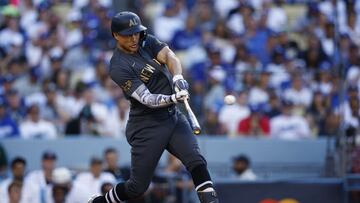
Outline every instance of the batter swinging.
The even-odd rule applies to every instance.
[[[197,192],[201,203],[219,203],[211,180],[204,157],[200,154],[199,146],[185,117],[176,107],[176,103],[182,102],[189,97],[188,91],[189,85],[183,77],[181,65],[177,57],[166,44],[145,32],[147,28],[142,25],[140,18],[133,12],[119,12],[112,18],[111,31],[117,42],[117,46],[112,57],[110,67],[110,76],[122,89],[125,95],[131,104],[128,123],[126,129],[126,138],[131,147],[131,176],[128,181],[119,183],[104,196],[90,198],[89,203],[118,203],[141,196],[147,189],[150,183],[155,169],[162,154],[166,150],[181,160],[191,174]]]

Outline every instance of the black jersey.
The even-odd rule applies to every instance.
[[[161,42],[152,35],[147,35],[140,43],[141,45],[136,53],[130,54],[124,52],[118,48],[115,50],[110,62],[110,76],[122,89],[127,99],[129,99],[131,104],[130,116],[140,116],[157,112],[167,111],[169,107],[155,108],[151,108],[143,104],[131,97],[132,94],[140,85],[145,84],[151,93],[169,95],[173,94],[172,81],[172,77],[166,65],[160,63],[156,60],[156,56],[163,47],[167,46],[165,43]]]

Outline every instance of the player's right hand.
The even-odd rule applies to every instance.
[[[182,102],[180,103],[184,102],[185,99],[189,99],[189,92],[186,90],[179,90],[181,91],[174,93],[176,94],[171,95],[171,98],[174,103],[175,103]]]

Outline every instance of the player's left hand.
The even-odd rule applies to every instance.
[[[180,91],[184,90],[188,91],[189,87],[189,86],[188,82],[184,79],[182,75],[175,75],[173,78],[173,82],[174,88],[176,93]]]
[[[178,102],[183,103],[184,101],[185,100],[189,100],[189,94],[187,90],[182,90],[172,95],[171,96],[172,101],[175,103],[180,103]]]

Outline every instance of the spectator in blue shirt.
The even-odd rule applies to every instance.
[[[201,32],[196,26],[196,20],[194,16],[190,15],[189,14],[186,21],[185,28],[180,30],[176,31],[171,41],[171,44],[174,50],[186,50],[192,47],[200,44],[202,39],[201,38]]]
[[[9,117],[6,113],[5,105],[5,101],[4,100],[0,98],[0,138],[4,138],[15,137],[19,136],[19,131],[17,123]]]

